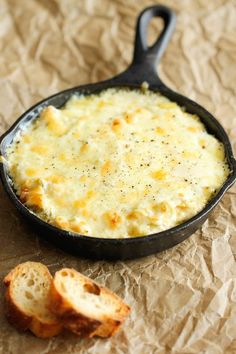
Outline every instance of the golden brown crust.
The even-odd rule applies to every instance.
[[[94,332],[98,329],[101,324],[100,322],[79,314],[75,314],[77,315],[68,316],[61,318],[63,323],[64,327],[68,329],[79,336],[84,337],[93,337]]]
[[[101,286],[79,273],[73,269],[63,269],[56,273],[54,280],[51,283],[51,287],[49,292],[50,304],[50,311],[56,315],[55,319],[40,318],[36,315],[28,315],[14,300],[12,285],[15,278],[22,273],[22,264],[20,264],[11,271],[4,279],[4,283],[7,287],[5,296],[6,302],[6,315],[10,323],[19,330],[24,331],[28,329],[38,337],[45,338],[51,337],[60,333],[64,327],[76,334],[83,337],[92,337],[96,336],[103,337],[109,337],[115,334],[131,310],[120,298],[108,289]],[[61,290],[56,281],[56,275],[61,272],[73,272],[73,275],[78,277],[79,281],[83,284],[84,291],[95,295],[108,297],[111,301],[115,301],[117,305],[115,310],[110,313],[105,311],[100,317],[95,313],[91,316],[86,315],[77,309],[68,299],[66,295]],[[43,272],[43,276],[52,278],[46,267]],[[28,266],[33,266],[33,262],[26,262]],[[27,266],[23,271],[27,273]]]
[[[113,336],[119,329],[124,320],[120,321],[110,319],[106,322],[101,324],[93,334],[93,336],[97,336],[102,337],[104,338]]]
[[[52,323],[47,323],[39,321],[37,318],[33,317],[31,322],[29,326],[29,328],[31,331],[31,332],[35,334],[35,336],[42,338],[47,338],[55,336],[62,332],[63,328],[62,323],[58,322]]]
[[[20,264],[18,265],[9,272],[5,277],[3,281],[3,282],[6,287],[10,286],[10,284],[11,282],[18,272],[22,264]],[[28,263],[27,261],[26,263]]]
[[[63,323],[64,327],[76,334],[85,337],[94,337],[92,336],[108,337],[113,336],[117,331],[129,313],[130,311],[130,307],[122,302],[122,300],[108,289],[100,286],[96,283],[74,270],[65,268],[56,273],[50,289],[50,308],[52,312],[59,316]],[[84,286],[88,292],[103,296],[105,294],[119,303],[119,306],[116,313],[108,314],[110,315],[105,314],[102,318],[97,319],[95,313],[93,318],[85,315],[81,313],[68,301],[66,296],[62,293],[57,285],[57,281],[56,276],[62,271],[67,272],[73,272],[81,278],[84,282]]]
[[[59,316],[65,328],[69,329],[74,333],[81,336],[86,337],[90,337],[93,332],[101,325],[101,322],[87,317],[79,313],[72,309],[70,305],[66,300],[66,298],[61,295],[57,290],[54,284],[52,282],[50,293],[50,309],[55,315]]]
[[[10,324],[20,331],[25,331],[28,329],[32,331],[37,337],[46,338],[54,336],[58,334],[62,331],[63,327],[61,323],[55,317],[55,321],[49,320],[44,320],[35,316],[29,315],[20,308],[15,301],[11,285],[14,280],[22,271],[22,267],[33,266],[34,262],[27,262],[17,266],[5,277],[3,281],[6,287],[7,287],[5,296],[6,306],[6,316]],[[45,266],[44,276],[50,278],[52,281],[52,276]]]
[[[33,318],[29,316],[24,313],[16,306],[11,297],[9,288],[7,288],[5,295],[6,310],[5,311],[6,316],[10,324],[14,326],[16,328],[21,331],[24,331],[28,329],[30,324]]]

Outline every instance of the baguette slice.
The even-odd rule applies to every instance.
[[[61,318],[65,328],[69,329],[76,334],[81,336],[88,337],[98,336],[103,337],[109,337],[115,334],[131,310],[120,298],[111,291],[97,284],[73,269],[64,268],[57,272],[56,273],[51,287],[50,300],[51,298],[50,307],[51,311]]]
[[[6,315],[10,323],[19,330],[25,330],[29,329],[38,337],[45,338],[54,336],[60,333],[62,329],[62,325],[53,313],[52,314],[48,308],[49,300],[49,293],[52,281],[52,277],[47,267],[40,263],[34,262],[25,262],[15,267],[4,279],[4,283],[7,287],[6,294]]]

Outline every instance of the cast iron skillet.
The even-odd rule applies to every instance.
[[[6,157],[6,149],[12,141],[15,135],[30,121],[34,120],[39,114],[43,107],[50,105],[61,107],[73,94],[89,94],[112,87],[120,87],[137,88],[145,81],[149,83],[149,88],[155,92],[159,92],[170,99],[185,107],[188,112],[198,115],[210,133],[217,137],[224,145],[226,156],[231,172],[225,183],[214,197],[200,213],[180,225],[165,231],[143,237],[138,237],[126,239],[102,239],[80,235],[59,229],[41,220],[23,205],[16,195],[9,177],[6,164],[0,163],[0,172],[3,185],[10,198],[17,208],[36,228],[39,235],[55,243],[65,250],[81,256],[96,259],[130,259],[149,255],[169,248],[183,241],[197,230],[207,218],[209,214],[218,203],[224,194],[236,180],[236,161],[233,156],[232,149],[227,135],[220,123],[207,111],[196,103],[181,95],[172,91],[163,84],[158,75],[155,68],[161,57],[175,27],[175,16],[171,10],[161,5],[147,8],[140,15],[137,22],[134,55],[133,61],[126,71],[111,79],[103,82],[73,88],[56,94],[42,101],[31,108],[19,118],[16,122],[0,139],[0,154]],[[159,37],[150,48],[147,44],[147,28],[150,21],[154,17],[161,17],[164,22],[164,27]]]

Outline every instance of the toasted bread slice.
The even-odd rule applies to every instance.
[[[48,308],[49,300],[49,292],[52,281],[52,277],[47,267],[40,263],[34,262],[25,262],[17,266],[5,277],[4,282],[7,288],[6,293],[6,308],[7,312],[6,314],[9,322],[19,330],[25,330],[30,329],[37,337],[46,338],[59,334],[62,329],[62,325],[53,313],[52,314]]]
[[[131,310],[120,298],[111,291],[97,284],[73,269],[64,268],[57,272],[56,273],[51,288],[50,301],[50,309],[60,317],[65,327],[78,335],[89,337],[97,336],[104,337],[110,337],[116,332]]]

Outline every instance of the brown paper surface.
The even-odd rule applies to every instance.
[[[63,266],[73,267],[115,291],[133,308],[131,314],[118,334],[113,338],[106,340],[98,339],[82,340],[72,334],[65,333],[55,338],[46,340],[39,339],[28,333],[20,334],[8,324],[3,315],[3,288],[1,284],[0,309],[0,353],[31,354],[100,353],[128,354],[197,353],[217,354],[236,353],[236,186],[229,190],[202,228],[187,240],[174,248],[153,256],[131,261],[110,263],[103,261],[95,262],[74,257],[43,241],[36,232],[32,231],[7,198],[0,186],[0,280],[18,263],[30,260],[41,261],[53,272]],[[145,6],[152,5],[152,0],[0,0],[0,134],[4,132],[25,110],[41,99],[66,88],[111,77],[126,68],[132,56],[136,16]],[[159,70],[162,78],[167,85],[198,102],[214,114],[226,129],[236,151],[236,2],[232,0],[162,0],[163,4],[170,6],[177,12],[177,28],[161,63]],[[156,25],[152,26],[151,36],[154,40]]]

